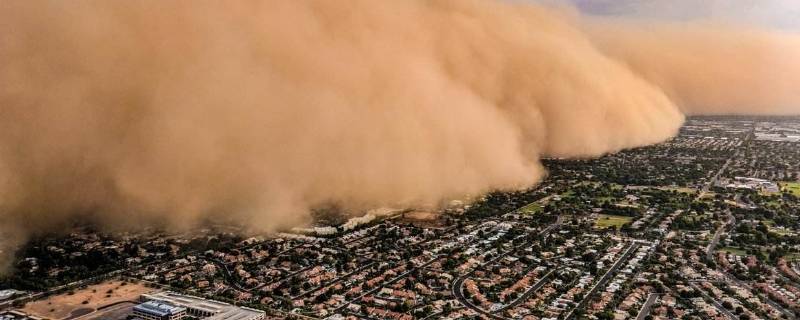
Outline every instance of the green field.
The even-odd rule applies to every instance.
[[[544,209],[542,205],[536,202],[529,204],[517,210],[521,214],[536,214],[542,212]]]
[[[685,187],[662,187],[661,190],[671,191],[675,191],[681,193],[689,194],[693,194],[698,191],[696,189]]]
[[[609,227],[614,226],[618,229],[623,225],[632,221],[632,217],[613,215],[599,214],[597,219],[595,222],[595,228],[604,229]]]
[[[797,196],[800,196],[800,183],[796,182],[781,182],[780,185],[784,191],[785,190],[786,190]]]
[[[724,247],[719,250],[722,251],[727,252],[733,255],[740,256],[746,256],[747,254],[745,250],[735,247]]]
[[[769,231],[777,234],[782,236],[791,234],[793,233],[785,229],[781,229],[777,228],[774,227],[775,223],[775,221],[767,219],[768,220],[762,220],[763,223],[768,226]]]
[[[607,202],[611,203],[612,202],[616,199],[610,196],[604,196],[602,197],[595,198],[595,202],[598,203],[602,203]]]

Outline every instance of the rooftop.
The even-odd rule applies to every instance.
[[[19,311],[0,311],[0,320],[40,320],[41,318],[29,315]]]
[[[179,306],[168,302],[152,300],[145,302],[134,307],[134,311],[138,311],[156,315],[160,317],[176,314],[186,311],[186,307]]]
[[[264,311],[243,307],[236,306],[226,303],[192,296],[184,295],[173,292],[166,291],[152,294],[146,294],[141,296],[145,300],[157,301],[170,303],[184,307],[209,312],[214,315],[204,319],[215,320],[244,320],[264,314]]]
[[[0,301],[6,300],[12,298],[16,293],[17,295],[18,291],[12,289],[8,289],[6,290],[0,290]]]

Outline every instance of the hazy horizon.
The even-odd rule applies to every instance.
[[[651,0],[568,0],[585,13],[606,16],[667,20],[674,21],[713,20],[730,23],[745,24],[796,31],[800,31],[800,1],[786,0],[675,0],[668,1]]]

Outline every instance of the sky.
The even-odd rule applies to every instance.
[[[794,0],[570,0],[583,12],[593,14],[615,16],[627,16],[639,18],[649,18],[673,20],[683,20],[710,19],[758,25],[766,27],[800,31],[800,1]]]

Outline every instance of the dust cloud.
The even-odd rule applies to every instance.
[[[569,8],[490,0],[326,1],[22,1],[0,1],[0,238],[0,250],[23,241],[25,235],[57,229],[81,218],[111,227],[154,225],[184,229],[213,218],[234,219],[261,233],[308,223],[310,208],[332,203],[352,211],[374,208],[435,205],[492,191],[531,187],[544,175],[539,156],[587,157],[662,141],[676,134],[686,114],[733,113],[781,114],[798,112],[799,37],[746,28],[693,25],[674,26],[590,19]]]
[[[660,88],[687,114],[792,115],[800,113],[800,91],[798,87],[800,80],[800,36],[792,33],[762,30],[710,22],[668,23],[653,24],[639,21],[636,28],[628,27],[634,22],[594,23],[588,33],[603,51],[626,64],[639,75]]]

